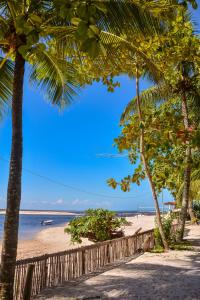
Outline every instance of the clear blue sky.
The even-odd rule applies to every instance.
[[[55,184],[23,170],[22,193],[22,208],[31,209],[46,209],[81,210],[91,207],[103,207],[116,210],[134,210],[141,206],[152,207],[153,203],[148,183],[144,181],[140,187],[132,186],[131,193],[124,193],[119,190],[113,190],[107,186],[106,180],[111,177],[119,179],[131,172],[133,167],[129,163],[127,158],[105,158],[96,156],[103,153],[118,153],[113,146],[113,139],[118,136],[120,116],[126,105],[135,94],[135,83],[126,77],[120,77],[121,87],[116,89],[115,94],[108,93],[105,86],[96,83],[83,89],[73,104],[62,112],[45,101],[40,91],[31,89],[27,82],[25,83],[23,116],[24,150],[23,167],[41,175],[46,176],[56,181],[93,193],[107,195],[104,197],[85,193]],[[9,114],[0,124],[0,156],[8,160],[10,153],[11,129],[11,119]],[[0,207],[5,207],[6,192],[8,175],[8,163],[0,160]],[[171,199],[166,191],[163,196],[165,201]],[[141,84],[143,89],[150,84],[145,81]],[[196,22],[199,18],[199,10],[195,12]]]
[[[27,82],[25,83],[23,120],[24,146],[24,152],[23,167],[32,171],[68,185],[83,189],[89,192],[103,194],[109,197],[102,197],[81,192],[55,184],[44,179],[33,175],[25,170],[23,171],[22,208],[45,209],[60,209],[81,210],[90,207],[104,207],[119,210],[130,210],[137,209],[137,206],[153,206],[149,189],[148,183],[144,183],[139,187],[133,186],[131,193],[124,193],[119,190],[113,190],[107,186],[106,180],[111,177],[119,179],[131,172],[133,167],[129,163],[127,158],[110,158],[98,157],[98,154],[118,152],[113,146],[113,139],[118,136],[120,115],[128,102],[135,94],[135,83],[126,77],[120,77],[121,87],[116,89],[115,93],[108,93],[105,86],[96,83],[83,89],[73,105],[61,112],[55,107],[46,102],[40,92],[31,89]],[[9,160],[11,135],[11,120],[9,114],[0,125],[0,155]],[[0,185],[1,207],[5,206],[6,191],[8,174],[8,163],[0,160]],[[148,82],[143,82],[142,87],[148,87]]]

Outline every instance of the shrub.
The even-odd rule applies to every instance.
[[[174,216],[175,215],[171,214],[164,217],[162,217],[163,230],[166,238],[169,243],[174,239],[174,237],[171,230],[174,218]],[[155,248],[158,248],[163,247],[163,243],[161,237],[157,224],[154,230],[155,246]]]
[[[88,238],[93,241],[97,242],[99,241],[103,241],[111,239],[118,237],[123,236],[123,231],[121,228],[122,225],[127,225],[128,223],[125,218],[120,218],[116,216],[115,212],[110,211],[105,209],[99,209],[88,209],[85,216],[78,217],[70,221],[68,226],[65,230],[65,232],[71,234],[71,240],[74,242],[80,243],[82,242],[81,238]]]
[[[198,220],[199,218],[200,220],[200,201],[194,201],[193,205],[193,209],[195,214]]]

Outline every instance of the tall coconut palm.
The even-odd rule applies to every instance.
[[[0,36],[0,44],[2,56],[2,62],[0,76],[0,91],[1,101],[9,100],[12,94],[12,138],[11,153],[9,177],[7,193],[7,206],[4,227],[4,233],[1,260],[0,282],[1,286],[0,295],[0,299],[13,299],[13,289],[15,265],[17,252],[18,234],[19,212],[21,197],[22,154],[23,149],[22,122],[22,110],[25,63],[27,60],[30,81],[34,84],[41,86],[45,93],[53,104],[61,105],[70,103],[76,92],[78,85],[76,78],[76,73],[70,62],[60,55],[52,45],[56,38],[56,27],[53,21],[55,13],[51,1],[0,1],[0,11],[1,15],[0,20],[1,27]]]

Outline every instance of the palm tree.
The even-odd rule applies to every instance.
[[[0,282],[0,298],[8,300],[13,299],[13,290],[15,266],[17,252],[18,236],[19,214],[21,194],[22,157],[23,147],[22,124],[23,91],[25,67],[28,66],[29,78],[32,84],[42,88],[51,103],[60,106],[71,103],[79,85],[77,78],[80,78],[73,66],[71,57],[67,58],[66,53],[74,56],[80,44],[74,38],[74,33],[77,33],[77,28],[71,25],[70,20],[63,16],[63,11],[73,3],[69,1],[62,2],[64,6],[61,18],[59,14],[59,1],[43,0],[38,1],[34,0],[27,1],[21,0],[9,0],[11,1],[0,0],[0,47],[2,55],[0,69],[1,69],[0,78],[0,103],[6,102],[12,96],[12,140],[10,166],[7,194],[7,206],[4,227],[4,232],[3,245],[1,259]],[[106,14],[98,1],[90,1],[99,7],[102,14],[97,16],[97,24],[104,32],[112,28],[114,34],[120,33],[120,27],[145,34],[155,28],[151,25],[156,23],[151,13],[145,11],[143,6],[141,9],[136,1],[105,1],[106,9]],[[93,50],[94,43],[94,38],[87,41]],[[82,5],[82,1],[78,4]],[[66,44],[68,48],[66,52]],[[80,34],[80,27],[78,28]]]
[[[42,88],[52,103],[60,106],[64,104],[69,104],[75,95],[78,84],[76,80],[76,72],[73,67],[50,43],[56,41],[56,26],[54,20],[54,11],[52,1],[19,1],[0,1],[0,10],[1,14],[0,21],[1,26],[0,39],[0,44],[2,56],[0,79],[0,90],[1,102],[6,102],[12,94],[12,138],[11,153],[9,177],[7,193],[7,206],[4,227],[4,233],[1,260],[0,282],[1,286],[0,294],[0,298],[8,300],[13,299],[13,287],[18,238],[19,211],[21,198],[22,153],[23,148],[22,125],[22,109],[25,62],[29,63],[29,78],[32,83]]]
[[[199,173],[200,175],[200,169],[196,169],[198,170],[193,171],[191,175],[190,189],[189,194],[188,213],[189,213],[192,224],[194,221],[196,224],[196,218],[195,214],[193,210],[193,202],[198,200],[199,202],[200,198],[200,178]],[[184,184],[182,183],[179,188],[177,195],[177,203],[180,204],[181,204],[182,200],[182,196],[184,187]]]

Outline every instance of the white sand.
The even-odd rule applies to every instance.
[[[18,259],[20,259],[37,256],[42,255],[48,253],[52,253],[62,251],[69,249],[75,248],[86,245],[92,244],[92,242],[87,239],[83,239],[82,244],[73,244],[70,239],[71,239],[69,234],[64,233],[64,228],[68,225],[60,227],[53,227],[45,229],[38,233],[33,240],[23,240],[19,241],[18,250]],[[138,228],[142,227],[142,231],[154,228],[154,216],[147,216],[141,215],[139,216],[131,217],[127,217],[127,219],[132,225],[124,227],[125,235],[133,235]]]

